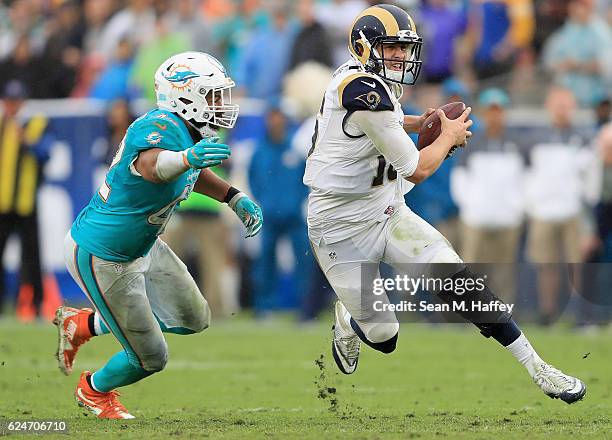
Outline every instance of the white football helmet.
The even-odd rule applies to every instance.
[[[231,103],[231,90],[235,85],[234,81],[229,77],[223,65],[214,57],[205,53],[197,52],[185,52],[173,56],[163,62],[156,72],[154,77],[158,108],[174,112],[199,131],[203,137],[214,135],[217,128],[233,128],[239,112],[239,106]]]

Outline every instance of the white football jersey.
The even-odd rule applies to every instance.
[[[303,182],[311,189],[308,204],[308,223],[311,240],[318,241],[323,238],[329,243],[347,238],[360,228],[389,217],[404,201],[403,197],[414,185],[399,176],[377,149],[374,144],[349,118],[355,111],[394,111],[397,117],[397,125],[403,126],[404,115],[399,100],[387,84],[373,74],[367,73],[355,62],[351,60],[337,69],[325,93],[317,120],[312,146],[308,156]]]

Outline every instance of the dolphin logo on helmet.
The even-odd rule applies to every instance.
[[[171,82],[185,82],[189,80],[190,79],[198,77],[200,75],[194,72],[190,71],[179,71],[170,76],[165,76],[166,80],[170,81]]]

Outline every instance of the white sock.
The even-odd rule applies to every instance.
[[[542,361],[541,359],[523,333],[522,333],[516,340],[506,347],[515,358],[528,370],[529,374],[533,377],[535,373],[535,364]]]
[[[96,311],[94,315],[94,327],[95,335],[102,335],[103,333],[100,323],[100,317],[98,312]]]
[[[96,373],[92,373],[90,377],[90,381],[92,389],[94,389],[94,391],[101,392],[95,387],[94,380],[94,374]]]

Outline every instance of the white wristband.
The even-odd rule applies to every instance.
[[[228,205],[231,209],[235,211],[235,208],[239,200],[248,196],[244,193],[242,192],[239,192],[232,197],[228,203]]]
[[[164,150],[158,154],[155,167],[158,178],[166,183],[174,180],[189,168],[185,163],[184,159],[183,152],[179,152]]]

